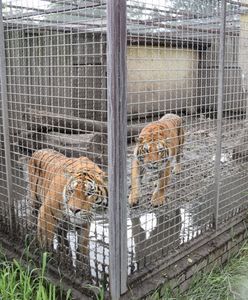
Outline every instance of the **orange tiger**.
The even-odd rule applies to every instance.
[[[108,192],[106,186],[106,174],[93,162],[86,157],[72,158],[68,158],[56,151],[48,149],[44,149],[34,152],[29,162],[28,169],[30,198],[31,202],[31,207],[38,212],[37,236],[41,247],[52,247],[55,231],[60,220],[66,219],[75,227],[81,227],[82,231],[82,239],[79,243],[80,247],[79,251],[84,255],[88,255],[89,232],[90,222],[94,208],[100,205],[104,207],[108,206]]]
[[[177,114],[165,114],[162,118],[155,122],[153,122],[144,127],[141,132],[138,139],[137,144],[134,150],[134,158],[132,162],[131,179],[131,191],[129,197],[129,203],[132,207],[137,204],[139,200],[140,186],[140,178],[146,169],[158,172],[159,177],[156,188],[152,196],[151,202],[153,206],[158,206],[163,204],[165,200],[165,190],[168,184],[171,171],[171,161],[175,156],[176,160],[175,173],[179,173],[181,170],[180,162],[184,140],[184,130],[182,126],[182,120]]]

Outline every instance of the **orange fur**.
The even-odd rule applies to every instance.
[[[97,200],[105,199],[107,202],[107,192],[105,179],[107,175],[93,162],[85,157],[73,158],[69,158],[53,150],[45,149],[34,152],[29,162],[28,172],[29,174],[29,188],[31,204],[32,208],[38,211],[38,215],[37,234],[38,240],[41,246],[51,247],[57,226],[59,221],[66,217],[74,226],[82,227],[84,231],[84,235],[80,244],[82,253],[86,255],[88,251],[88,247],[90,219],[93,206]]]
[[[180,164],[180,160],[182,153],[182,149],[184,142],[184,131],[182,125],[182,120],[178,115],[172,114],[167,114],[158,121],[149,124],[143,128],[139,136],[137,144],[134,151],[134,158],[132,162],[131,179],[131,191],[129,197],[129,204],[132,206],[138,203],[140,191],[140,177],[146,168],[154,169],[159,172],[159,179],[157,185],[157,187],[153,193],[151,201],[154,206],[157,206],[163,204],[165,199],[165,191],[168,184],[171,171],[171,159],[176,157],[176,163],[175,172],[179,173],[181,169]]]

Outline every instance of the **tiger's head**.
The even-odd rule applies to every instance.
[[[170,160],[172,156],[171,153],[170,143],[170,139],[168,138],[164,140],[147,140],[142,137],[138,139],[138,143],[134,154],[140,163],[141,165],[150,170],[157,170],[164,167],[165,162]]]
[[[106,185],[105,178],[86,172],[78,172],[80,173],[66,175],[69,179],[63,191],[63,197],[64,211],[65,215],[73,225],[79,226],[86,222],[90,221],[93,214],[93,211],[97,208],[106,208],[108,205],[108,191]]]

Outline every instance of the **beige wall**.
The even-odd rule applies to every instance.
[[[132,114],[152,112],[156,112],[185,109],[187,106],[191,111],[196,95],[197,85],[198,59],[197,51],[189,49],[181,49],[161,47],[143,46],[135,47],[128,47],[127,51],[128,59],[127,63],[128,91],[128,113]]]
[[[246,14],[247,15],[242,15],[240,18],[240,32],[239,51],[239,65],[241,68],[242,72],[245,76],[244,84],[246,89],[248,90],[248,15]]]

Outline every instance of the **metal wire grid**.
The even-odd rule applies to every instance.
[[[135,208],[130,208],[128,221],[129,271],[134,272],[163,256],[174,252],[180,247],[190,245],[188,242],[210,230],[216,225],[214,216],[220,221],[229,218],[240,210],[238,206],[245,207],[244,203],[247,198],[244,192],[247,187],[247,167],[240,172],[232,159],[233,144],[237,142],[237,136],[233,135],[235,126],[239,130],[245,126],[244,118],[239,118],[245,113],[246,103],[241,85],[241,70],[242,66],[238,66],[240,5],[236,2],[228,3],[226,9],[225,38],[225,67],[222,63],[219,51],[221,42],[223,21],[221,3],[213,3],[206,6],[192,2],[184,2],[185,10],[175,9],[172,4],[168,5],[155,1],[143,2],[129,1],[129,11],[127,24],[128,36],[128,117],[131,127],[142,128],[148,124],[157,120],[166,113],[175,113],[182,116],[186,139],[183,149],[182,170],[180,175],[171,175],[166,194],[166,201],[163,206],[157,209],[150,206],[155,179],[151,171],[144,174],[140,189],[139,205]],[[221,125],[216,122],[219,100],[220,68],[224,68],[224,85],[223,108],[226,116]],[[128,136],[131,141],[128,157],[130,175],[132,173],[131,162],[134,158],[133,152],[138,135],[135,131]],[[215,214],[216,197],[219,197],[219,216]],[[222,142],[221,157],[217,157],[220,138]],[[218,135],[221,127],[224,135]],[[220,167],[220,177],[216,176]],[[129,180],[128,184],[131,190],[132,185]],[[243,49],[243,56],[248,55]],[[132,13],[135,6],[136,14]]]
[[[226,10],[225,39],[224,98],[223,105],[225,113],[220,127],[216,119],[219,95],[218,84],[220,80],[219,69],[224,67],[218,55],[222,37],[221,28],[222,24],[220,3],[209,3],[206,7],[185,1],[180,9],[154,0],[142,3],[138,1],[127,1],[127,8],[128,126],[128,151],[127,155],[128,171],[127,183],[130,188],[131,161],[139,132],[145,125],[157,120],[166,113],[176,113],[182,117],[185,134],[181,174],[172,174],[167,188],[165,205],[154,209],[150,204],[156,174],[149,172],[144,175],[140,192],[140,201],[138,207],[128,209],[128,274],[136,272],[157,259],[183,247],[189,247],[190,242],[211,229],[215,225],[214,216],[218,218],[219,223],[226,221],[246,207],[247,195],[247,163],[244,159],[246,151],[242,146],[248,145],[245,130],[247,105],[246,68],[246,52],[245,45],[247,38],[246,6],[236,2],[228,2]],[[107,154],[106,121],[107,117],[106,66],[106,3],[102,1],[60,2],[39,1],[28,5],[24,2],[17,5],[12,2],[5,7],[5,36],[9,109],[9,122],[11,137],[11,156],[14,200],[18,230],[24,235],[29,231],[27,215],[31,213],[27,203],[27,159],[35,149],[53,148],[68,156],[84,155],[95,161],[104,171],[108,167]],[[90,255],[90,272],[96,281],[104,280],[109,271],[108,224],[104,214],[95,214],[91,226],[89,239]],[[76,263],[75,232],[71,232],[68,236],[73,254],[72,265]],[[2,212],[3,224],[8,225],[8,207],[3,200],[6,210]],[[7,196],[5,173],[3,168],[2,194]],[[216,171],[218,159],[220,167],[218,186],[216,188]],[[218,215],[215,215],[217,189],[219,189]],[[219,145],[222,154],[217,158]],[[60,239],[56,239],[54,243],[56,248]],[[234,149],[235,145],[239,146],[239,153]],[[223,130],[219,136],[218,128]]]
[[[0,217],[2,222],[1,230],[6,230],[6,226],[7,228],[9,227],[8,216],[8,204],[7,206],[8,201],[7,196],[8,198],[7,185],[6,171],[5,156],[3,132],[3,121],[2,116],[1,114],[0,121],[0,134],[1,138],[0,155],[0,205],[2,213]],[[2,111],[2,103],[0,103],[0,111]]]
[[[29,219],[33,209],[30,205],[27,165],[31,155],[38,149],[54,149],[69,157],[85,156],[97,163],[100,168],[105,171],[107,166],[106,99],[106,6],[104,1],[93,1],[74,2],[60,1],[37,1],[30,3],[23,1],[6,1],[3,12],[5,29],[5,38],[7,73],[7,88],[11,154],[11,172],[13,180],[13,188],[16,224],[16,228],[22,237],[29,233],[31,239],[36,235],[38,210],[34,219]],[[101,210],[93,213],[93,218],[90,223],[90,231],[88,239],[89,258],[83,261],[82,274],[88,268],[95,282],[106,281],[108,272],[108,224],[105,211]],[[79,267],[77,233],[71,229],[71,223],[65,220],[61,230],[53,242],[54,250],[58,249],[61,238],[59,234],[65,234],[63,228],[70,229],[66,237],[69,243],[69,254],[62,249],[63,255],[59,255],[59,260],[67,261],[72,271]]]
[[[232,22],[234,19],[239,20],[239,27],[234,30],[232,36],[226,36],[225,59],[225,72],[224,113],[222,125],[222,145],[220,175],[220,190],[219,213],[220,222],[224,222],[247,208],[248,195],[247,194],[247,105],[247,98],[245,74],[247,67],[247,38],[247,5],[242,2],[238,4],[238,12],[232,8],[233,14],[232,18],[227,19],[227,24]],[[229,165],[229,170],[224,166]]]

